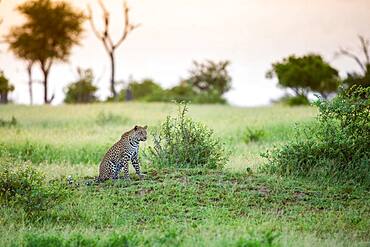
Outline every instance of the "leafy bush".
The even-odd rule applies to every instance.
[[[5,76],[3,72],[4,71],[0,71],[0,104],[4,104],[8,103],[8,94],[13,91],[15,90],[14,86],[10,84],[8,79]]]
[[[74,82],[67,87],[65,91],[66,96],[65,97],[64,102],[67,103],[89,103],[93,102],[97,100],[97,98],[95,94],[98,88],[97,87],[93,85],[94,76],[92,70],[90,69],[85,70],[79,69],[78,70],[79,76],[80,78],[75,82]]]
[[[266,134],[264,130],[262,129],[254,129],[247,127],[244,132],[243,135],[243,141],[247,144],[251,142],[256,142],[261,140],[265,135]]]
[[[140,82],[136,81],[132,81],[128,84],[127,88],[122,89],[119,95],[119,99],[120,101],[131,100],[130,98],[131,97],[134,100],[151,102],[152,101],[162,101],[166,98],[162,96],[166,95],[165,94],[165,90],[161,87],[159,83],[157,83],[151,79],[145,79]],[[129,89],[131,94],[129,98],[128,91]]]
[[[353,87],[349,90],[342,92],[331,101],[319,99],[315,104],[319,109],[319,114],[317,124],[301,133],[301,137],[263,155],[269,160],[269,164],[264,167],[267,171],[285,175],[294,175],[328,179],[334,181],[341,181],[354,184],[360,184],[370,188],[370,102],[369,98],[370,92],[370,88]]]
[[[147,157],[155,166],[162,167],[191,168],[207,168],[211,169],[222,168],[227,160],[225,151],[219,139],[215,138],[212,131],[203,124],[194,121],[186,115],[187,111],[187,104],[179,104],[178,116],[174,117],[168,116],[154,135],[154,147],[150,147],[148,152],[146,153]]]
[[[217,103],[224,104],[226,103],[226,101],[222,96],[222,95],[215,90],[213,91],[195,91],[188,83],[184,82],[183,82],[179,85],[174,87],[166,91],[167,93],[166,97],[166,101],[171,101],[180,102],[184,101],[189,102],[200,104],[213,104]]]
[[[2,204],[19,207],[23,208],[29,215],[33,215],[45,210],[53,205],[66,195],[66,190],[64,190],[62,185],[56,182],[54,183],[45,183],[44,179],[45,179],[44,175],[28,165],[2,164],[0,172],[0,199]]]

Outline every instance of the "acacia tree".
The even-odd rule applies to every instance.
[[[360,68],[362,72],[361,74],[355,72],[347,73],[347,78],[342,82],[346,85],[350,87],[353,85],[360,85],[365,87],[369,87],[370,85],[370,53],[369,55],[370,44],[369,40],[360,35],[359,36],[360,44],[360,48],[363,53],[363,59],[352,52],[350,50],[341,48],[337,54],[338,55],[340,55],[348,57],[354,60]]]
[[[103,12],[103,17],[104,27],[103,31],[99,31],[94,23],[92,10],[88,5],[89,16],[89,20],[93,31],[96,36],[102,43],[105,49],[108,54],[110,61],[111,69],[110,88],[113,98],[117,100],[117,92],[115,86],[115,53],[117,49],[126,39],[130,32],[131,32],[139,26],[138,24],[131,24],[129,16],[130,9],[125,1],[123,5],[124,24],[123,28],[123,32],[121,36],[116,43],[114,42],[112,36],[110,32],[110,14],[105,6],[101,0],[99,0],[99,4]]]
[[[29,62],[28,68],[30,72],[34,63],[39,65],[43,75],[44,99],[44,104],[50,104],[54,97],[48,97],[49,75],[52,65],[58,61],[66,61],[70,54],[72,46],[79,43],[83,29],[82,25],[85,19],[85,17],[82,12],[73,8],[69,3],[61,1],[56,2],[49,0],[30,0],[18,6],[17,10],[25,17],[26,21],[21,25],[12,28],[6,38],[11,50],[19,57]]]
[[[266,77],[270,79],[276,76],[278,80],[278,85],[282,87],[291,89],[297,97],[307,98],[309,92],[319,92],[323,98],[327,98],[330,93],[336,92],[339,84],[339,74],[337,70],[331,67],[328,63],[324,61],[320,55],[313,54],[309,54],[301,57],[297,57],[293,55],[283,59],[283,61],[272,64],[272,69],[266,73]]]

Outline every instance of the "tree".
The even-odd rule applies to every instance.
[[[93,85],[94,76],[92,70],[90,69],[83,70],[79,68],[78,69],[79,79],[71,84],[66,88],[66,96],[64,100],[65,103],[90,103],[96,101],[97,98],[96,98],[95,94],[97,90],[97,87]]]
[[[8,103],[8,93],[12,91],[14,91],[14,86],[9,83],[8,79],[7,79],[2,71],[0,71],[0,104],[4,104]]]
[[[327,98],[330,93],[336,92],[339,85],[339,74],[337,70],[333,68],[326,62],[323,59],[320,55],[313,54],[309,54],[301,57],[297,57],[293,55],[283,59],[282,62],[279,62],[272,64],[272,69],[266,73],[266,77],[270,79],[276,76],[280,87],[292,89],[296,97],[308,99],[307,98],[309,92],[318,92],[323,98]]]
[[[364,36],[359,36],[360,43],[360,47],[363,53],[365,59],[361,59],[361,58],[350,51],[346,49],[341,48],[337,55],[340,55],[348,57],[352,59],[357,63],[360,68],[362,72],[361,74],[355,72],[347,73],[347,78],[343,81],[343,85],[344,84],[349,88],[354,85],[357,85],[365,87],[369,87],[370,85],[370,56],[369,54],[370,44],[369,40],[363,37]]]
[[[131,24],[129,17],[129,12],[130,10],[126,2],[124,2],[123,7],[124,23],[122,36],[118,40],[118,41],[114,43],[112,36],[109,30],[110,28],[110,14],[106,8],[101,0],[98,1],[103,12],[104,29],[102,32],[98,31],[98,30],[94,23],[92,10],[88,6],[89,14],[89,20],[93,31],[97,38],[102,42],[105,49],[109,56],[110,60],[111,69],[110,88],[113,98],[117,100],[117,92],[115,86],[115,53],[117,49],[126,39],[129,33],[130,33],[140,25]]]
[[[216,62],[208,60],[206,62],[200,63],[193,60],[193,65],[194,67],[190,70],[190,74],[189,78],[185,80],[194,90],[203,93],[216,93],[221,96],[231,88],[231,77],[228,72],[227,68],[231,63],[228,61],[222,61]]]
[[[58,61],[66,61],[70,55],[71,49],[74,45],[79,44],[83,30],[82,25],[85,19],[85,17],[82,12],[73,8],[69,3],[61,1],[56,2],[49,0],[30,0],[20,5],[16,8],[24,16],[26,20],[24,24],[20,26],[13,27],[10,31],[6,38],[11,50],[19,57],[29,62],[29,64],[38,63],[43,74],[44,98],[44,103],[49,104],[53,100],[54,95],[50,98],[48,97],[49,73],[53,64]]]

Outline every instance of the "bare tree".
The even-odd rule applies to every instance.
[[[364,61],[358,56],[347,49],[341,48],[339,51],[338,55],[341,55],[346,56],[354,60],[359,66],[365,75],[368,71],[370,66],[369,45],[370,46],[369,40],[360,35],[358,36],[361,44],[361,49],[364,55]]]
[[[110,28],[110,14],[105,6],[101,0],[99,0],[99,4],[103,12],[104,29],[100,32],[97,28],[94,22],[92,10],[89,5],[88,7],[90,24],[94,33],[97,37],[103,44],[105,49],[109,56],[110,60],[111,68],[111,72],[110,87],[113,98],[115,99],[117,98],[117,94],[115,86],[115,53],[116,49],[120,46],[127,37],[130,32],[139,27],[139,24],[131,24],[129,16],[130,9],[125,1],[123,4],[124,23],[122,36],[118,40],[117,42],[113,42],[111,34],[109,30]]]

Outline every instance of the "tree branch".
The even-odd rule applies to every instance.
[[[89,16],[88,18],[93,31],[97,38],[101,40],[104,46],[104,47],[108,53],[111,52],[112,49],[111,48],[107,42],[108,30],[109,24],[110,23],[105,20],[109,19],[109,15],[107,19],[105,14],[104,13],[105,25],[105,29],[102,35],[97,28],[93,20],[93,15],[91,7],[88,4],[88,8]],[[104,8],[105,10],[104,4],[102,8]]]
[[[370,59],[368,49],[369,44],[369,40],[365,39],[363,36],[359,35],[360,43],[361,41],[361,46],[365,56],[366,62],[366,64],[370,64]]]
[[[364,66],[360,59],[354,54],[350,52],[349,51],[342,48],[339,50],[339,54],[349,57],[355,60],[358,65],[360,66],[364,73],[366,73],[366,66]]]
[[[111,37],[109,33],[110,18],[110,14],[109,12],[103,3],[102,0],[100,0],[98,1],[100,6],[103,11],[104,27],[103,35],[102,35],[107,43],[107,47],[109,45],[111,51],[113,48],[113,42]]]
[[[140,24],[134,24],[130,23],[129,15],[130,9],[128,6],[126,0],[123,5],[124,15],[124,28],[123,33],[121,37],[113,47],[113,49],[114,49],[121,45],[121,44],[126,38],[129,33],[140,26]]]

